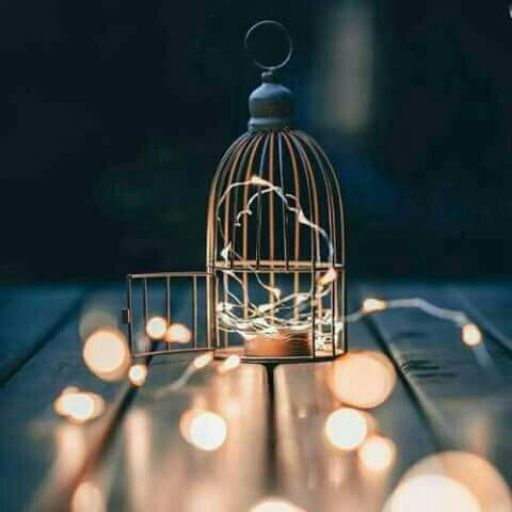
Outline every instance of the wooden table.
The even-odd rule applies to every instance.
[[[365,297],[422,297],[438,305],[463,310],[480,325],[485,335],[486,365],[460,342],[460,334],[452,324],[439,321],[413,310],[391,311],[369,317],[350,327],[350,348],[383,352],[393,362],[399,378],[391,398],[371,412],[382,434],[395,441],[398,458],[384,474],[375,479],[360,473],[355,455],[340,452],[326,442],[322,427],[328,415],[342,404],[329,390],[327,380],[332,363],[284,365],[275,369],[275,405],[271,415],[265,367],[245,364],[225,375],[219,375],[214,364],[195,374],[184,389],[155,397],[155,390],[161,390],[177,379],[191,360],[191,355],[153,357],[145,386],[136,389],[123,382],[106,384],[93,376],[81,362],[80,330],[86,312],[95,309],[116,320],[124,301],[123,286],[24,286],[0,288],[0,411],[0,507],[1,511],[40,510],[87,510],[244,511],[268,495],[281,496],[309,511],[378,511],[407,468],[429,454],[449,450],[461,450],[479,454],[493,464],[508,482],[512,477],[512,297],[510,283],[441,284],[372,282],[353,285],[349,293],[353,308]],[[228,436],[222,448],[211,452],[199,451],[181,438],[179,424],[182,413],[199,402],[222,415],[228,423]],[[109,403],[105,415],[87,425],[74,425],[56,417],[52,402],[65,386],[74,385],[100,393]]]

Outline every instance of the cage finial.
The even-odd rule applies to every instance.
[[[275,71],[285,66],[289,61],[293,52],[293,43],[287,28],[279,22],[272,20],[263,20],[253,25],[247,32],[244,39],[244,47],[256,66],[264,70],[262,74],[262,84],[252,92],[249,98],[249,109],[251,116],[248,125],[250,131],[278,130],[291,126],[293,118],[293,96],[290,90],[276,81]],[[273,27],[286,36],[287,53],[281,62],[272,65],[262,63],[250,49],[250,42],[256,31],[264,27]]]

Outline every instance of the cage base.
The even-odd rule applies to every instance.
[[[283,364],[306,363],[327,361],[332,360],[344,354],[344,351],[338,350],[334,356],[331,351],[327,351],[317,350],[315,356],[310,355],[296,356],[273,357],[255,356],[245,356],[244,347],[239,347],[219,348],[215,350],[214,355],[215,359],[223,360],[232,355],[238,355],[243,363],[264,364]]]

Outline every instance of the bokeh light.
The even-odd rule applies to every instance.
[[[276,497],[268,497],[251,507],[250,512],[305,512],[305,510],[297,506],[291,502],[282,498]]]
[[[71,512],[102,512],[106,511],[106,506],[104,494],[98,486],[92,482],[86,481],[82,481],[73,494],[71,502]]]
[[[128,346],[124,337],[120,332],[110,329],[102,329],[97,331],[87,338],[84,344],[82,353],[85,364],[96,376],[106,381],[113,381],[121,379],[125,376],[130,364],[130,355]]]
[[[135,386],[142,386],[146,379],[148,372],[148,367],[144,364],[136,364],[131,366],[128,375],[130,382]]]
[[[185,325],[181,323],[174,323],[170,325],[165,334],[165,341],[171,343],[175,343],[186,344],[190,342],[192,338],[192,333],[190,329]]]
[[[204,451],[214,451],[220,448],[226,440],[227,436],[227,425],[224,419],[219,415],[210,411],[195,409],[190,409],[183,414],[180,421],[180,431],[184,439],[192,445],[197,448]]]
[[[391,467],[395,460],[396,456],[396,447],[392,440],[389,439],[380,435],[372,435],[362,444],[358,451],[359,462],[363,468],[372,472],[381,472]]]
[[[327,440],[335,447],[343,450],[350,451],[359,447],[364,441],[368,434],[368,425],[364,414],[354,409],[343,407],[330,414],[325,423],[324,430]]]
[[[241,364],[241,357],[235,354],[231,354],[219,367],[219,373],[223,374],[228,372],[236,368]]]
[[[167,328],[167,321],[162,317],[158,316],[154,316],[147,321],[146,326],[146,333],[148,337],[154,340],[158,340],[163,339],[166,334]]]
[[[208,352],[197,356],[192,363],[195,369],[201,369],[207,366],[212,362],[214,357],[212,352]]]
[[[420,512],[434,510],[441,512],[456,511],[460,510],[465,512],[482,511],[507,511],[512,510],[512,504],[507,483],[497,470],[486,460],[472,453],[452,451],[438,453],[421,460],[410,468],[404,475],[387,502],[385,512],[401,512],[405,510],[412,510]]]
[[[465,344],[472,347],[479,345],[482,341],[482,334],[479,328],[475,324],[471,323],[466,323],[462,328],[462,339]]]
[[[396,384],[396,374],[393,366],[383,354],[370,351],[349,353],[336,360],[333,365],[329,383],[332,391],[340,401],[348,405],[366,409],[375,407],[383,403],[391,394]]]
[[[411,511],[418,512],[452,512],[456,511],[471,512],[482,512],[478,502],[469,489],[451,478],[440,474],[433,474],[431,475],[421,475],[410,479],[396,489],[385,508],[385,512],[407,512]]]
[[[54,409],[56,413],[76,423],[84,423],[100,416],[105,411],[105,402],[102,397],[94,393],[81,391],[75,387],[69,387],[64,389],[54,402]]]

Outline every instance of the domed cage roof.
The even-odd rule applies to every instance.
[[[343,269],[345,262],[345,243],[344,212],[340,189],[335,170],[322,149],[310,136],[300,131],[286,128],[282,130],[269,130],[248,132],[239,138],[228,150],[221,161],[211,186],[208,212],[207,259],[208,269],[301,270]]]

